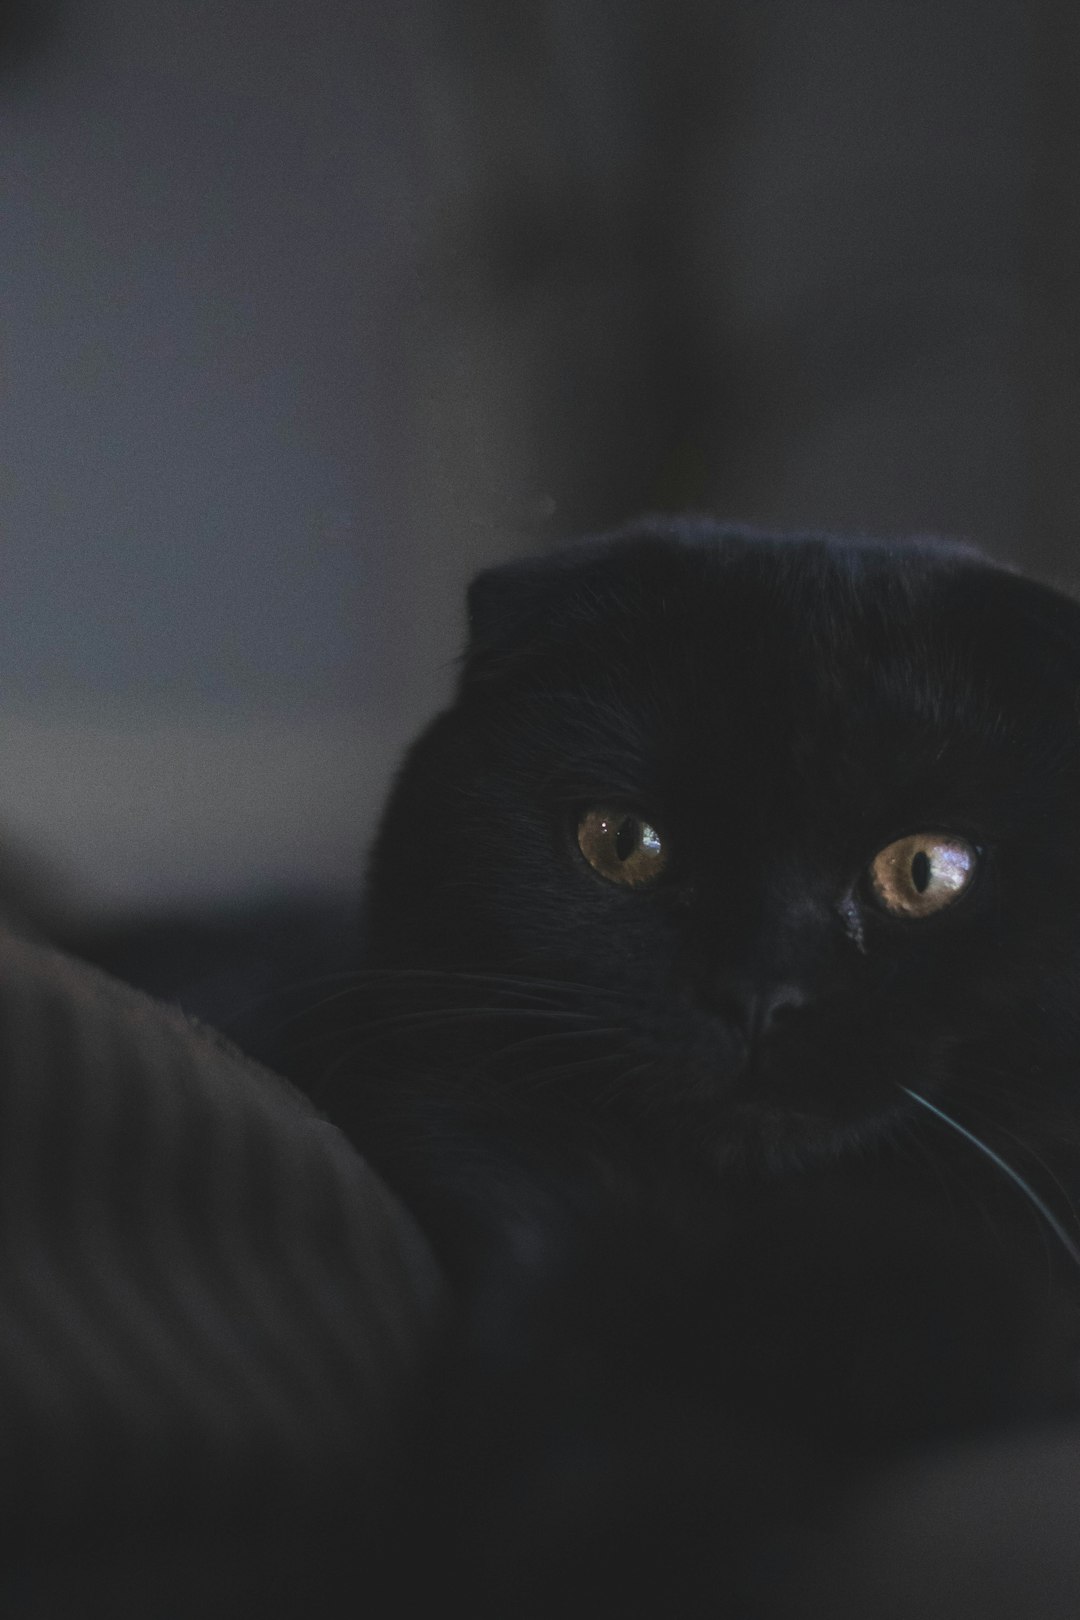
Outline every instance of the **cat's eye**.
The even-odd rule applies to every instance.
[[[656,829],[640,815],[628,810],[607,806],[589,808],[582,816],[577,826],[577,839],[580,850],[592,868],[604,878],[622,885],[637,886],[651,882],[663,871],[667,858],[663,843]]]
[[[906,836],[888,845],[877,854],[869,868],[870,883],[875,897],[883,908],[895,916],[916,919],[938,912],[956,900],[970,884],[975,872],[977,857],[974,847],[963,838],[937,833],[923,833]]]

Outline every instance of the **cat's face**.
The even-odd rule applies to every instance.
[[[412,972],[418,995],[442,995],[418,968],[467,973],[499,1083],[624,1117],[718,1150],[749,1140],[781,1152],[839,1148],[903,1114],[905,1086],[1007,1119],[1080,1095],[1080,1012],[1073,1008],[1080,963],[1080,610],[1050,592],[944,548],[748,538],[700,526],[691,534],[648,532],[482,576],[472,592],[473,635],[457,702],[414,748],[396,788],[376,850],[370,892],[373,959]]]

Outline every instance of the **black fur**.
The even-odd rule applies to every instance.
[[[430,1496],[443,1508],[447,1585],[469,1608],[503,1614],[740,1614],[758,1612],[781,1538],[869,1469],[908,1449],[1068,1408],[1073,1390],[1075,1267],[1032,1205],[977,1149],[913,1102],[906,1087],[940,1106],[1014,1166],[1069,1228],[1080,1166],[1080,608],[956,545],[760,535],[659,521],[554,556],[488,571],[470,589],[470,634],[456,699],[409,752],[378,834],[368,887],[369,967],[347,1004],[350,1035],[323,1089],[324,1104],[420,1213],[458,1283],[463,1323]],[[975,882],[949,909],[918,921],[893,918],[871,896],[866,868],[892,839],[921,830],[961,835],[979,851]],[[662,833],[670,864],[652,887],[607,883],[581,857],[574,830],[589,804],[638,806]]]

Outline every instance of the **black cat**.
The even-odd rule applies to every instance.
[[[1071,1196],[1080,1182],[1080,608],[954,545],[755,535],[701,523],[654,522],[562,553],[485,572],[470,589],[470,636],[456,698],[409,752],[373,850],[367,900],[368,968],[345,1004],[347,1033],[321,1093],[324,1105],[420,1214],[458,1285],[460,1334],[428,1477],[432,1521],[442,1524],[442,1593],[491,1614],[741,1615],[761,1612],[785,1536],[885,1459],[953,1437],[1072,1409],[1080,1250]]]

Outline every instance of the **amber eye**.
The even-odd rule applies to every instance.
[[[594,870],[610,881],[631,887],[651,882],[663,871],[667,858],[661,838],[653,826],[634,812],[606,806],[597,806],[586,811],[578,823],[577,840],[582,853]]]
[[[893,915],[911,918],[921,918],[941,910],[957,899],[974,877],[977,857],[975,849],[965,839],[936,833],[925,833],[907,836],[892,843],[878,853],[868,870],[875,898]]]

